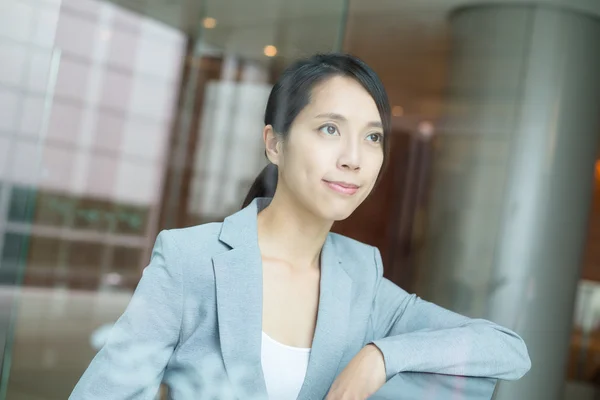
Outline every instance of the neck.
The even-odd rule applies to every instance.
[[[278,191],[273,198],[269,206],[258,215],[258,230],[259,246],[264,256],[284,261],[294,266],[310,268],[319,266],[319,255],[333,223],[319,218],[304,208],[290,196]]]

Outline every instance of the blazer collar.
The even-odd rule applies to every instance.
[[[270,199],[259,198],[255,200],[247,207],[225,219],[220,235],[220,240],[232,249],[213,257],[216,288],[219,334],[223,359],[230,380],[240,398],[249,399],[266,399],[267,395],[261,364],[262,300],[262,263],[257,234],[257,214],[270,203]],[[335,248],[334,237],[329,234],[321,252],[321,269],[320,292],[317,321],[306,377],[298,399],[324,398],[337,375],[340,361],[345,347],[347,326],[349,322],[352,282],[345,270]]]
[[[251,245],[258,247],[257,224],[257,217],[258,213],[268,206],[271,200],[270,198],[257,198],[251,202],[248,206],[226,218],[223,222],[219,238],[222,242],[233,248]]]

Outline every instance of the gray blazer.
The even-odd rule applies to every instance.
[[[269,199],[259,199],[222,222],[160,232],[157,238],[150,261],[126,310],[113,327],[106,344],[95,357],[70,396],[72,400],[97,400],[153,399],[162,380],[168,385],[174,400],[203,399],[267,399],[261,363],[262,297],[262,269],[257,237],[257,213],[268,204]],[[393,398],[420,398],[418,391],[433,393],[437,390],[431,374],[441,374],[440,387],[472,387],[475,393],[490,395],[494,385],[458,384],[447,381],[446,375],[491,378],[480,382],[493,382],[497,379],[517,380],[530,369],[530,361],[525,343],[516,333],[488,321],[464,317],[409,294],[385,278],[380,253],[376,248],[330,232],[322,249],[320,293],[317,322],[306,377],[298,399],[323,399],[336,377],[365,344],[373,343],[383,352],[388,382],[381,392],[393,393],[395,388],[388,386],[394,381],[399,392]]]

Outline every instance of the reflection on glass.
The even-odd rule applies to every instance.
[[[31,213],[33,209],[33,203],[35,202],[36,194],[36,190],[32,188],[23,187],[15,185],[12,188],[10,196],[7,221],[13,222],[28,223],[31,219]]]
[[[10,325],[0,396],[13,399],[66,399],[79,375],[94,353],[89,341],[90,334],[98,327],[115,320],[123,309],[139,278],[151,241],[160,208],[162,181],[166,168],[170,130],[173,123],[187,39],[181,31],[108,2],[93,0],[7,0],[0,5],[0,178],[2,186],[0,197],[0,277],[9,288],[3,305],[2,326]]]
[[[0,393],[11,399],[65,399],[94,355],[101,338],[93,335],[110,326],[123,311],[149,257],[154,238],[160,229],[218,220],[239,207],[244,193],[265,162],[261,141],[263,109],[271,84],[281,69],[298,56],[333,49],[338,40],[345,2],[338,0],[321,3],[314,0],[299,3],[287,0],[248,2],[236,0],[172,3],[88,0],[6,0],[0,6],[0,280],[10,289],[4,309],[13,311],[0,315],[3,326],[10,325]]]
[[[221,220],[239,208],[244,195],[256,175],[266,164],[260,133],[263,127],[264,107],[273,82],[283,68],[298,57],[322,51],[332,51],[340,41],[339,34],[344,23],[346,2],[339,0],[324,2],[313,0],[299,3],[286,0],[273,2],[260,0],[251,3],[235,0],[224,1],[210,0],[203,4],[204,19],[193,50],[189,83],[195,87],[195,97],[186,104],[194,114],[194,122],[185,133],[190,136],[180,144],[184,159],[178,158],[184,167],[179,176],[175,171],[170,177],[177,181],[176,190],[166,202],[164,220],[170,226],[184,226]]]

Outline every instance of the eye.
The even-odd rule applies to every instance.
[[[367,140],[371,141],[375,143],[379,143],[383,141],[383,138],[381,134],[379,133],[372,133],[367,136]]]
[[[337,127],[333,126],[335,125],[328,124],[319,128],[319,132],[320,131],[326,135],[335,135],[339,134]]]

